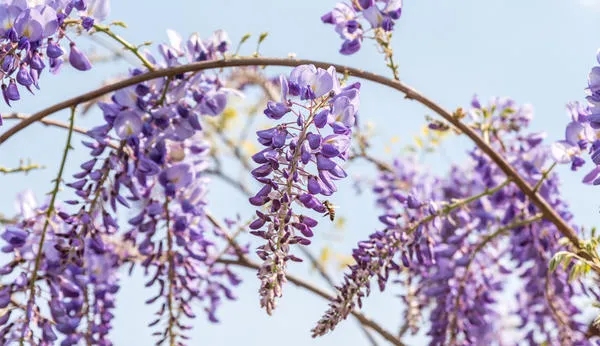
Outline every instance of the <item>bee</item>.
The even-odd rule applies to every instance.
[[[323,203],[324,207],[328,210],[327,211],[323,216],[329,216],[330,220],[333,221],[334,221],[335,217],[335,209],[339,207],[334,205],[330,202],[331,201],[325,200]]]

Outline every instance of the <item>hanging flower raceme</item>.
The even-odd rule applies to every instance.
[[[570,297],[583,294],[576,286],[569,283],[565,272],[548,272],[548,263],[552,255],[564,247],[559,243],[560,234],[553,224],[542,219],[537,208],[505,175],[482,151],[475,149],[469,153],[471,164],[451,168],[448,174],[436,179],[420,173],[413,160],[395,161],[391,171],[383,171],[374,187],[378,205],[385,210],[379,218],[385,228],[374,233],[353,251],[355,264],[351,265],[337,296],[313,331],[313,336],[322,335],[331,330],[357,306],[361,306],[363,297],[369,294],[371,279],[376,277],[380,290],[384,289],[392,277],[406,288],[403,300],[409,304],[404,317],[416,322],[429,315],[430,321],[428,332],[431,345],[458,344],[476,344],[506,339],[504,332],[508,329],[501,321],[506,317],[506,309],[500,309],[498,303],[505,289],[503,282],[516,277],[523,287],[517,299],[521,304],[509,312],[519,317],[522,323],[514,331],[536,344],[544,342],[551,344],[586,344],[577,309]],[[531,186],[538,186],[538,192],[566,220],[571,220],[566,205],[560,198],[557,176],[543,171],[549,164],[549,148],[541,145],[543,136],[539,134],[521,134],[533,116],[530,107],[516,107],[510,99],[494,99],[484,108],[474,99],[470,126],[480,132],[493,148],[503,155]],[[410,321],[408,326],[413,333],[417,333],[420,325]]]
[[[259,166],[251,173],[263,186],[257,194],[249,199],[252,205],[264,207],[256,212],[258,217],[250,226],[253,234],[266,240],[266,244],[259,247],[257,253],[264,262],[259,270],[261,305],[270,314],[276,305],[275,299],[282,295],[282,286],[286,281],[285,269],[288,260],[299,261],[290,251],[290,244],[308,245],[317,221],[305,214],[297,211],[300,206],[321,213],[327,213],[331,205],[321,200],[318,196],[330,196],[337,190],[334,181],[345,178],[346,174],[338,162],[347,160],[350,144],[351,134],[359,104],[359,83],[340,88],[334,67],[324,70],[311,65],[304,65],[294,68],[289,77],[280,77],[282,96],[280,102],[270,101],[264,113],[270,120],[288,119],[273,127],[257,132],[258,140],[265,148],[252,157]]]
[[[370,294],[370,280],[377,276],[378,287],[383,291],[392,272],[399,272],[402,265],[409,267],[412,259],[423,265],[429,264],[433,261],[431,234],[438,222],[420,223],[423,218],[433,218],[438,211],[438,205],[431,200],[435,195],[431,188],[440,184],[421,171],[414,160],[410,159],[406,161],[395,160],[391,171],[382,172],[373,189],[378,196],[377,203],[384,211],[379,218],[386,228],[371,234],[367,240],[359,242],[352,254],[356,264],[349,266],[350,272],[344,275],[344,284],[340,288],[335,299],[330,303],[330,307],[312,331],[313,337],[323,335],[332,330],[351,313],[356,306],[362,307],[362,299]]]
[[[67,239],[72,227],[63,220],[69,216],[59,204],[56,208],[56,212],[47,223],[46,212],[47,205],[37,206],[31,192],[22,193],[18,201],[19,221],[5,230],[2,237],[6,243],[2,248],[3,252],[11,256],[11,260],[0,269],[5,280],[2,284],[0,306],[10,309],[8,313],[3,314],[0,329],[0,338],[3,344],[15,344],[22,340],[27,344],[52,345],[61,339],[61,345],[74,345],[85,340],[93,344],[110,344],[107,338],[111,328],[112,312],[114,308],[115,296],[119,288],[117,272],[123,261],[119,256],[116,247],[99,237],[83,239],[82,251],[86,255],[79,261],[70,261],[69,243]],[[35,291],[46,299],[36,299],[35,304],[30,304],[25,297],[29,297],[33,268],[29,264],[38,262],[36,280],[33,284]],[[42,237],[46,240],[40,250],[39,244]],[[28,320],[23,315],[29,315]]]
[[[223,296],[230,300],[235,298],[228,285],[237,285],[240,281],[234,273],[226,266],[215,263],[217,254],[213,229],[206,219],[205,210],[208,179],[204,171],[208,166],[206,155],[210,148],[199,134],[181,141],[164,138],[160,139],[154,138],[142,139],[139,146],[151,151],[155,149],[154,140],[158,141],[158,150],[163,150],[162,163],[153,162],[156,168],[155,174],[144,177],[143,182],[136,183],[142,197],[140,201],[141,211],[128,221],[132,227],[125,235],[125,240],[137,248],[141,263],[148,278],[147,286],[158,287],[158,292],[147,300],[148,305],[161,300],[161,307],[157,313],[158,317],[148,325],[157,326],[161,321],[166,323],[165,331],[159,334],[159,343],[168,342],[184,334],[191,326],[183,323],[183,318],[195,318],[196,314],[192,309],[192,305],[202,301],[210,321],[217,322],[216,311]]]
[[[392,33],[395,22],[400,17],[402,10],[402,0],[353,0],[349,3],[343,2],[337,3],[334,9],[321,17],[323,22],[334,25],[336,31],[344,41],[339,52],[346,55],[354,54],[360,49],[363,39],[374,32],[381,30],[386,33]],[[366,21],[370,27],[369,29],[364,29],[362,20]]]
[[[72,234],[82,237],[97,234],[112,234],[118,232],[117,209],[122,206],[133,210],[135,216],[128,220],[130,227],[123,235],[126,244],[133,248],[127,257],[143,267],[148,278],[147,286],[159,289],[146,303],[151,304],[160,301],[157,319],[149,323],[149,327],[164,326],[164,331],[155,333],[159,338],[158,343],[167,342],[171,344],[183,338],[191,326],[184,323],[183,319],[196,317],[192,304],[203,303],[209,320],[217,322],[216,311],[223,297],[230,299],[235,298],[229,287],[241,282],[227,266],[216,263],[216,241],[222,237],[207,220],[205,212],[208,177],[205,172],[209,164],[207,155],[211,148],[202,135],[201,116],[220,116],[227,103],[227,95],[240,93],[222,87],[223,82],[218,75],[191,72],[174,78],[164,78],[146,82],[114,92],[110,102],[98,104],[103,111],[105,123],[88,132],[97,141],[86,144],[95,158],[81,165],[83,171],[75,175],[76,181],[69,184],[80,198],[69,203],[84,205],[71,218],[74,228]],[[219,58],[228,46],[226,35],[218,30],[209,41],[202,41],[195,33],[184,46],[177,32],[169,32],[171,45],[160,45],[161,62],[147,53],[147,59],[157,66],[173,66],[188,62]],[[132,75],[141,74],[142,70],[134,69]],[[97,219],[99,227],[89,227]],[[104,151],[109,151],[108,155],[101,159]]]
[[[69,47],[69,54],[68,59],[72,67],[82,71],[88,70],[92,67],[90,61],[68,36],[66,32],[70,20],[79,18],[85,30],[89,30],[95,21],[102,21],[107,15],[110,8],[109,0],[71,0],[38,2],[34,1],[8,0],[0,3],[0,80],[4,100],[10,107],[10,102],[20,100],[19,86],[23,87],[33,93],[32,87],[39,88],[39,77],[47,65],[52,73],[57,73],[63,63],[65,52],[65,41]]]

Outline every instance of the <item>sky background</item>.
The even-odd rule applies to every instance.
[[[400,70],[401,79],[449,109],[467,106],[476,92],[484,102],[493,96],[508,96],[520,103],[531,103],[536,111],[531,130],[547,132],[549,141],[561,138],[568,119],[564,105],[571,100],[583,100],[588,72],[595,63],[596,50],[600,47],[600,1],[582,0],[427,1],[405,1],[402,18],[396,24],[393,47]],[[367,42],[359,53],[348,57],[337,54],[341,42],[332,27],[321,23],[320,16],[334,7],[336,1],[322,0],[284,1],[261,0],[181,1],[123,1],[113,1],[110,20],[123,20],[129,27],[118,32],[133,43],[166,41],[165,29],[174,29],[186,37],[194,31],[206,38],[216,29],[227,29],[234,45],[247,32],[256,34],[248,42],[245,53],[251,53],[258,33],[268,31],[269,35],[260,52],[265,56],[284,57],[293,52],[299,57],[335,62],[389,75],[382,59],[371,42]],[[239,301],[224,303],[219,312],[221,323],[215,326],[198,317],[192,336],[193,344],[216,345],[244,344],[249,345],[328,345],[335,344],[358,345],[367,344],[355,321],[350,318],[332,333],[317,340],[311,339],[309,331],[327,307],[326,301],[288,284],[274,316],[269,317],[259,308],[257,292],[258,282],[253,271],[238,270],[246,282],[236,292]],[[20,158],[29,159],[48,168],[25,175],[0,176],[0,212],[11,216],[14,211],[12,202],[17,193],[25,188],[33,189],[40,200],[50,188],[50,181],[55,176],[64,141],[65,131],[33,126],[4,144],[0,150],[0,165],[7,167],[17,166]],[[361,118],[376,123],[374,142],[376,150],[387,146],[394,136],[401,140],[392,146],[392,153],[398,153],[401,147],[412,143],[412,137],[423,125],[427,110],[389,89],[364,82],[361,92]],[[324,222],[319,228],[315,250],[325,243],[348,255],[354,244],[378,227],[371,193],[366,193],[357,198],[349,178],[335,197],[338,213],[347,219],[347,227],[342,234]],[[84,73],[66,69],[58,76],[45,75],[41,83],[42,90],[34,97],[26,97],[10,109],[0,104],[0,113],[15,112],[30,113],[67,98],[93,89],[109,76],[124,72],[131,64],[120,62],[111,64],[99,64],[91,71]],[[150,345],[153,339],[145,325],[151,320],[155,307],[147,307],[142,302],[155,291],[144,288],[140,271],[136,271],[131,279],[125,279],[119,295],[113,339],[116,345]],[[558,169],[563,182],[563,196],[571,205],[577,224],[594,226],[598,216],[597,190],[580,183],[583,173],[572,173],[564,166]],[[402,307],[393,288],[384,294],[374,291],[365,304],[365,313],[394,332],[401,322]],[[209,197],[210,209],[220,217],[231,216],[239,211],[243,219],[252,213],[244,196],[216,181]],[[471,146],[465,139],[444,141],[441,155],[428,159],[436,172],[444,172],[450,164],[463,162],[463,152]],[[327,286],[303,264],[291,265],[293,272],[302,274],[322,287]],[[363,164],[350,166],[349,171],[353,176],[373,177],[373,168]],[[101,114],[97,111],[77,121],[77,125],[91,128]],[[70,158],[73,164],[84,161],[86,151],[78,147]],[[380,149],[376,155],[390,160],[390,154]],[[77,42],[89,49],[88,40],[82,38]],[[66,119],[67,114],[56,114],[55,119]],[[333,242],[331,234],[341,239]],[[287,70],[270,69],[273,73]]]

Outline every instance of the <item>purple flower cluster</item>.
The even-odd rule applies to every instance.
[[[571,119],[566,128],[564,139],[556,142],[552,145],[552,153],[554,158],[558,163],[565,164],[571,164],[571,169],[576,170],[586,164],[583,156],[586,151],[589,154],[595,167],[583,178],[583,182],[587,184],[600,185],[600,142],[598,139],[598,131],[600,128],[600,66],[594,66],[590,72],[588,77],[587,100],[587,105],[583,105],[577,102],[574,102],[567,105],[568,113]],[[597,60],[600,64],[600,50],[597,55]]]
[[[253,234],[266,240],[266,244],[259,247],[257,253],[264,262],[259,270],[261,305],[270,314],[276,306],[275,298],[282,296],[282,286],[286,281],[285,267],[288,260],[299,261],[297,257],[290,253],[290,244],[308,245],[318,221],[293,209],[294,205],[311,209],[319,213],[327,213],[328,207],[317,196],[330,196],[337,190],[334,181],[348,176],[338,163],[348,158],[352,130],[359,104],[359,83],[341,87],[333,67],[326,70],[310,65],[302,65],[293,69],[289,77],[280,77],[282,94],[280,102],[270,101],[264,113],[268,118],[278,120],[286,116],[291,120],[257,132],[258,140],[265,148],[251,157],[259,166],[251,173],[263,186],[257,194],[249,199],[253,206],[262,206],[264,210],[255,212],[258,217],[250,226]]]
[[[69,62],[75,68],[83,71],[91,69],[90,61],[76,46],[66,33],[67,21],[74,16],[78,16],[81,20],[85,29],[89,30],[93,24],[95,20],[103,20],[109,12],[109,0],[73,0],[39,1],[34,2],[23,0],[7,0],[0,3],[0,79],[3,98],[7,104],[20,99],[19,85],[32,92],[32,87],[39,88],[38,82],[41,74],[48,64],[50,72],[57,73],[63,62],[64,49],[61,45],[65,40],[70,42]],[[0,117],[0,126],[2,122]]]
[[[98,103],[104,115],[105,123],[90,130],[95,142],[84,142],[93,158],[81,165],[82,171],[74,175],[77,180],[68,184],[79,198],[68,203],[82,205],[79,211],[70,217],[69,221],[73,226],[72,239],[116,234],[120,229],[117,217],[119,204],[135,212],[128,222],[131,228],[123,234],[123,239],[132,249],[124,255],[143,267],[148,278],[147,286],[157,287],[157,293],[145,302],[149,304],[160,301],[158,316],[149,326],[165,325],[164,331],[155,333],[159,338],[158,343],[171,343],[184,337],[191,326],[183,322],[183,318],[195,318],[192,304],[202,303],[210,320],[216,322],[216,310],[222,298],[235,299],[229,285],[237,285],[240,281],[228,267],[216,263],[216,246],[211,236],[214,232],[205,215],[206,196],[208,179],[205,171],[209,164],[206,156],[211,148],[202,136],[201,116],[218,116],[227,105],[227,95],[236,92],[222,87],[220,76],[200,73],[190,73],[171,78],[164,78],[143,83],[115,92],[109,102]],[[148,53],[146,58],[157,66],[171,66],[221,57],[229,45],[226,35],[219,30],[207,41],[202,41],[195,33],[183,46],[179,35],[169,31],[171,45],[160,45],[161,62]],[[132,75],[143,73],[141,69],[133,69]],[[72,259],[78,261],[79,250]]]
[[[70,244],[67,239],[72,227],[65,221],[69,216],[61,206],[57,207],[57,212],[49,221],[41,254],[38,253],[38,247],[46,222],[46,205],[37,208],[32,194],[28,192],[21,195],[17,203],[20,221],[8,227],[1,235],[6,244],[2,247],[2,251],[12,256],[11,261],[0,269],[4,279],[0,293],[0,307],[9,309],[1,320],[0,338],[3,344],[17,343],[23,339],[27,344],[52,345],[62,338],[61,345],[75,345],[85,340],[88,344],[107,345],[111,344],[107,337],[111,327],[112,311],[115,306],[115,295],[119,288],[117,270],[122,262],[112,245],[100,237],[84,239],[81,248],[85,254],[81,261],[70,261]],[[29,293],[32,267],[28,264],[34,263],[37,256],[41,256],[40,266],[34,288],[48,303],[47,307],[41,307],[39,298],[34,306],[18,297],[28,297]],[[22,309],[27,319],[14,311]],[[31,324],[25,325],[26,320],[35,323],[36,329]],[[43,315],[48,310],[49,316]]]
[[[494,193],[470,204],[467,210],[460,210],[454,219],[445,219],[435,251],[437,267],[432,272],[431,267],[423,273],[423,292],[434,306],[429,334],[432,338],[432,344],[444,344],[447,339],[471,343],[504,339],[506,327],[500,324],[503,310],[497,302],[502,296],[506,278],[519,278],[523,288],[516,298],[521,304],[511,312],[521,320],[517,330],[533,344],[585,344],[580,323],[574,318],[580,311],[572,304],[572,297],[583,294],[569,283],[565,272],[550,273],[547,268],[551,256],[562,248],[558,240],[561,236],[552,223],[542,219],[522,224],[518,221],[533,219],[538,212],[534,204],[514,185],[509,185]],[[496,151],[502,154],[531,186],[538,186],[538,192],[567,221],[571,219],[568,207],[560,198],[558,177],[555,173],[544,177],[543,169],[551,164],[550,149],[542,144],[545,134],[538,133],[522,134],[533,116],[530,106],[517,107],[512,100],[495,98],[484,108],[476,98],[472,101],[473,109],[469,111],[473,124]],[[469,152],[473,162],[473,176],[468,177],[463,170],[453,172],[450,182],[444,190],[444,199],[464,198],[485,188],[490,188],[505,179],[504,175],[479,149]],[[460,191],[457,186],[468,187],[471,191]],[[564,315],[556,319],[555,308]],[[509,242],[501,240],[502,235],[508,236]],[[558,335],[548,330],[559,330]]]
[[[348,55],[356,53],[361,47],[363,39],[372,31],[382,30],[387,33],[392,32],[396,20],[400,17],[402,10],[402,0],[353,0],[350,4],[343,2],[337,3],[334,9],[321,17],[323,22],[334,25],[336,31],[344,41],[340,50],[341,54]],[[359,20],[364,19],[370,25],[370,29],[365,29]]]
[[[382,172],[374,190],[378,197],[377,203],[385,212],[379,217],[386,229],[374,233],[366,240],[359,243],[353,254],[356,263],[350,267],[336,298],[312,332],[315,337],[335,328],[370,291],[370,280],[376,276],[380,290],[385,288],[391,273],[395,273],[399,282],[408,286],[403,300],[411,306],[404,312],[410,328],[415,334],[419,327],[412,322],[425,316],[428,309],[430,345],[457,344],[479,344],[505,338],[502,311],[498,303],[503,293],[506,278],[520,278],[523,289],[518,295],[519,305],[514,313],[522,321],[517,330],[533,344],[587,344],[576,316],[580,312],[572,302],[572,297],[583,293],[568,282],[566,272],[549,273],[548,263],[552,255],[563,248],[559,242],[560,234],[551,223],[536,216],[537,209],[516,186],[505,183],[507,177],[478,148],[469,153],[471,160],[469,165],[453,167],[444,178],[433,178],[421,173],[412,160],[396,161],[391,172]],[[533,187],[540,181],[538,193],[550,203],[566,221],[571,218],[566,205],[560,198],[557,175],[544,176],[543,168],[550,163],[549,148],[542,145],[543,134],[521,134],[533,116],[529,106],[517,108],[511,100],[495,99],[485,108],[474,98],[471,112],[472,127],[476,128],[492,147],[504,156]]]

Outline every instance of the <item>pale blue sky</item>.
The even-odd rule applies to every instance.
[[[564,106],[570,100],[582,100],[588,72],[595,62],[596,49],[600,47],[600,1],[518,0],[487,1],[475,0],[449,1],[407,0],[396,29],[393,46],[403,80],[448,108],[466,107],[475,92],[485,101],[492,96],[510,96],[520,103],[533,103],[536,115],[532,129],[547,131],[550,139],[562,137],[567,118]],[[130,27],[120,33],[133,43],[148,41],[160,42],[166,40],[165,29],[171,28],[186,36],[196,31],[206,38],[215,29],[226,29],[235,43],[246,32],[259,33],[267,30],[270,34],[260,51],[265,55],[283,57],[294,51],[298,57],[337,62],[388,75],[381,57],[369,42],[358,54],[348,57],[337,54],[340,42],[332,27],[321,24],[319,17],[335,5],[335,1],[317,0],[292,1],[242,0],[200,1],[139,1],[114,1],[110,20],[124,20]],[[192,335],[194,344],[215,345],[243,344],[250,345],[296,345],[367,344],[354,321],[348,320],[333,333],[321,339],[311,340],[309,331],[327,307],[326,302],[288,284],[275,316],[269,317],[258,308],[257,281],[253,272],[240,270],[246,282],[236,292],[240,297],[238,302],[225,302],[219,313],[222,323],[214,327],[199,317]],[[65,132],[35,126],[6,142],[0,150],[0,166],[16,166],[20,158],[28,158],[45,165],[48,169],[23,176],[0,176],[0,211],[12,215],[12,201],[17,192],[27,187],[32,188],[40,198],[50,189],[50,181],[55,175]],[[426,110],[388,89],[365,83],[361,91],[361,116],[378,124],[375,142],[378,149],[393,136],[399,136],[406,145],[422,125]],[[104,64],[87,73],[66,70],[59,76],[43,75],[40,93],[16,104],[12,110],[28,113],[63,99],[92,89],[108,76],[127,69],[128,63]],[[153,291],[144,288],[139,275],[123,282],[113,337],[116,345],[147,345],[153,340],[145,326],[152,318],[153,307],[144,307],[143,302]],[[346,182],[334,201],[342,207],[337,212],[347,217],[349,226],[337,248],[348,253],[357,240],[365,238],[377,225],[372,196],[366,193],[361,200],[355,198],[350,182]],[[596,222],[600,205],[596,200],[597,190],[580,184],[581,176],[561,168],[564,198],[570,202],[578,223],[591,226]],[[366,301],[365,312],[393,331],[400,324],[401,306],[393,294],[399,292],[393,288],[384,295],[375,291]],[[211,209],[220,216],[230,215],[235,209],[247,217],[252,211],[242,197],[218,182],[210,195]],[[451,160],[460,160],[469,144],[464,139],[445,142],[443,150],[447,155],[433,161],[435,170],[443,172]],[[364,164],[350,168],[350,174],[372,175],[373,170]],[[77,124],[90,127],[100,115],[95,112]],[[84,161],[85,150],[78,149],[72,156],[73,163]],[[306,275],[301,264],[292,266],[293,271]],[[325,287],[315,274],[308,278]],[[0,113],[9,112],[5,105],[0,105]],[[327,224],[323,223],[321,232],[328,232]],[[66,113],[54,117],[65,119]]]

